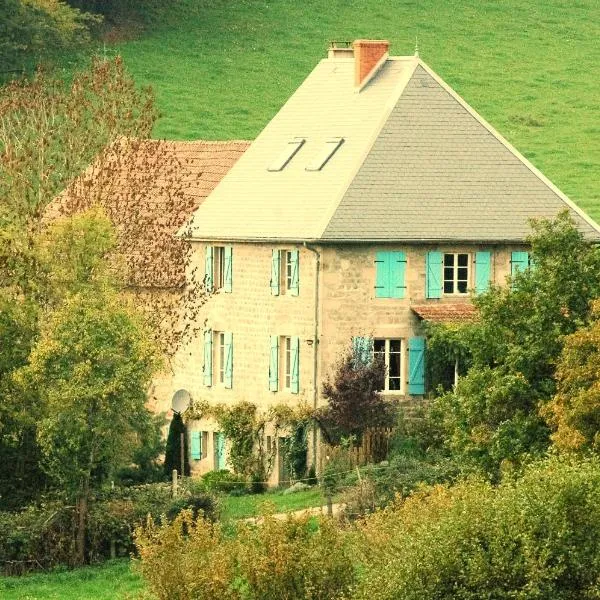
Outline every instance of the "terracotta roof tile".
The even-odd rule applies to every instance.
[[[431,322],[452,323],[473,322],[477,317],[477,309],[470,303],[456,303],[454,304],[440,303],[411,306],[411,308],[420,318]]]

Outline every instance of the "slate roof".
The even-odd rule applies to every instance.
[[[353,59],[335,57],[321,61],[195,214],[188,231],[179,231],[196,239],[271,240],[341,242],[415,242],[424,241],[523,242],[530,232],[529,218],[552,217],[567,207],[579,228],[590,239],[600,240],[599,227],[555,187],[436,75],[424,62],[415,57],[390,57],[360,93],[353,88]],[[304,169],[327,138],[344,137],[344,144],[320,172],[309,172]],[[269,172],[266,167],[276,158],[289,140],[296,137],[306,138],[305,144],[281,172]]]
[[[174,234],[202,203],[249,146],[247,141],[189,141],[127,140],[123,139],[111,146],[78,178],[61,194],[50,203],[44,214],[45,221],[80,212],[97,205],[101,206],[116,228],[119,234],[118,252],[124,260],[129,284],[136,287],[164,288],[181,287],[185,281],[185,241],[173,238]]]
[[[465,323],[474,321],[477,317],[477,311],[471,303],[458,303],[454,304],[440,303],[436,304],[432,303],[431,304],[411,306],[411,309],[422,319],[430,322],[445,323]]]

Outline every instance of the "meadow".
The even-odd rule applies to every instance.
[[[268,0],[178,0],[165,9],[134,39],[127,39],[127,29],[122,34],[123,40],[108,47],[107,53],[121,53],[140,84],[153,86],[162,115],[154,133],[156,137],[174,139],[253,139],[325,54],[329,40],[351,40],[363,37],[389,39],[394,55],[413,55],[417,39],[420,56],[470,104],[582,208],[600,220],[600,191],[596,182],[600,164],[600,96],[598,28],[600,5],[596,0],[505,0],[496,3],[473,0]]]

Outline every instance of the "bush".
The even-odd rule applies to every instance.
[[[236,496],[242,495],[248,492],[248,483],[243,476],[238,475],[226,470],[220,470],[216,471],[211,471],[202,476],[201,481],[207,491],[211,491],[224,493]]]
[[[464,481],[453,487],[438,486],[415,494],[410,498],[370,517],[361,528],[361,537],[357,547],[363,566],[354,597],[358,600],[445,598],[477,599],[492,598],[500,600],[509,598],[570,599],[599,598],[600,582],[597,575],[600,568],[600,461],[594,458],[581,463],[552,459],[526,468],[522,479],[507,479],[496,488],[480,480]]]
[[[203,519],[194,520],[189,512],[183,512],[173,523],[159,526],[150,521],[147,526],[136,531],[136,542],[141,560],[139,567],[152,592],[159,600],[176,598],[182,600],[219,597],[261,600],[304,598],[318,600],[327,600],[341,597],[348,592],[355,577],[351,549],[343,529],[334,521],[323,519],[315,521],[310,518],[279,520],[267,515],[260,527],[240,522],[233,524],[234,530],[225,532],[219,524],[212,524]]]

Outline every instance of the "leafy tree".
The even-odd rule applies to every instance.
[[[85,532],[89,501],[93,491],[122,464],[130,461],[138,436],[151,426],[151,415],[145,406],[148,386],[153,372],[158,365],[157,354],[143,320],[122,298],[108,288],[91,293],[77,293],[66,299],[62,306],[43,320],[40,337],[32,351],[29,362],[19,375],[25,389],[39,397],[46,408],[38,426],[37,435],[43,458],[42,467],[55,483],[63,488],[69,496],[77,500],[79,514],[77,544],[79,563],[85,560]]]
[[[585,327],[566,337],[563,349],[559,359],[557,370],[557,392],[553,398],[543,409],[543,415],[553,430],[552,440],[560,450],[571,451],[600,450],[600,301],[596,300],[592,305],[593,320]]]
[[[164,464],[164,473],[166,477],[170,477],[175,468],[181,475],[181,440],[183,435],[184,467],[184,476],[190,476],[189,454],[187,442],[187,434],[186,427],[180,414],[175,412],[170,424],[166,445]]]
[[[541,452],[549,443],[549,430],[539,410],[556,392],[556,364],[562,349],[565,337],[590,321],[590,301],[600,295],[600,251],[585,241],[566,212],[554,219],[534,222],[531,242],[533,267],[516,275],[506,287],[495,286],[474,300],[481,316],[478,324],[465,329],[464,340],[472,357],[472,364],[467,374],[460,379],[455,390],[435,400],[433,408],[446,433],[446,445],[464,464],[495,473],[503,460],[514,461],[524,454]]]

